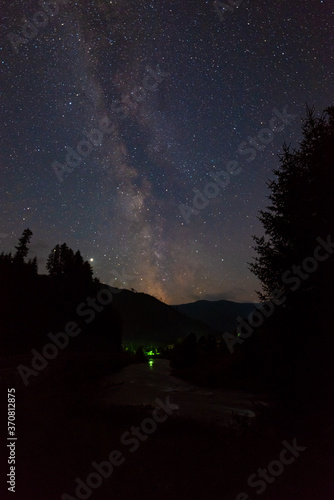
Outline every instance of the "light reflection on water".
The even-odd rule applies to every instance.
[[[108,376],[113,388],[108,394],[107,399],[110,404],[123,406],[132,405],[154,405],[157,397],[164,401],[170,398],[171,403],[178,406],[178,415],[200,420],[206,420],[224,425],[229,424],[234,413],[249,418],[255,417],[257,413],[254,409],[254,402],[266,401],[263,394],[256,395],[245,391],[206,388],[197,386],[190,382],[171,375],[169,361],[150,356],[145,363],[129,365],[120,372]]]

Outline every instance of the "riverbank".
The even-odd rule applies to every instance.
[[[118,500],[139,500],[154,496],[162,499],[235,500],[240,492],[245,491],[251,499],[256,491],[247,485],[249,476],[276,459],[283,447],[282,442],[292,443],[295,438],[298,445],[307,448],[273,483],[268,484],[261,498],[273,500],[293,500],[297,498],[331,500],[332,496],[329,482],[331,477],[334,437],[330,415],[314,413],[313,417],[282,410],[278,413],[268,411],[258,416],[255,425],[244,428],[236,422],[227,428],[179,416],[175,410],[143,441],[138,438],[140,446],[131,453],[130,446],[122,443],[122,436],[133,427],[141,427],[146,418],[151,420],[155,405],[103,405],[106,378],[82,379],[67,371],[42,378],[27,388],[21,388],[17,393],[17,499],[59,500],[64,493],[75,499],[76,477],[85,482],[92,469],[92,462],[99,464],[108,459],[112,450],[119,450],[126,461],[115,467],[111,476],[103,480],[100,486],[92,491],[91,498],[99,500],[114,498]],[[176,400],[169,394],[171,403]],[[116,395],[119,386],[114,386]],[[144,429],[150,429],[147,422]]]

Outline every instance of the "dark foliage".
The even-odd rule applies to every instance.
[[[307,301],[308,306],[315,300],[319,302],[327,297],[331,287],[334,266],[332,258],[320,265],[317,272],[311,273],[307,279],[302,279],[299,288],[290,293],[291,287],[284,275],[293,265],[302,265],[303,259],[312,257],[319,237],[325,240],[330,235],[334,236],[334,214],[332,208],[332,195],[334,187],[334,107],[329,107],[319,118],[315,118],[313,109],[307,109],[307,115],[302,127],[303,137],[299,150],[291,150],[290,146],[283,145],[284,152],[280,159],[281,167],[274,171],[276,179],[269,182],[271,204],[266,211],[261,211],[259,219],[262,223],[265,231],[265,236],[254,237],[256,244],[255,249],[258,255],[250,266],[251,271],[261,280],[263,291],[258,294],[262,300],[271,300],[274,290],[282,290],[288,294],[287,306]]]
[[[90,264],[82,258],[80,251],[74,252],[65,244],[56,246],[50,254],[47,265],[49,276],[38,274],[37,261],[36,257],[27,261],[28,245],[33,233],[27,228],[19,240],[15,255],[1,253],[0,258],[0,348],[2,354],[26,354],[32,349],[41,349],[50,342],[48,335],[63,332],[68,322],[76,322],[80,329],[79,337],[72,338],[65,350],[82,352],[101,351],[120,351],[122,341],[122,331],[121,320],[118,313],[114,311],[112,301],[103,307],[97,303],[96,308],[89,301],[95,301],[103,285],[95,278]]]
[[[302,127],[303,139],[297,151],[284,144],[284,152],[280,159],[281,167],[273,172],[277,178],[269,183],[271,204],[266,211],[261,211],[259,219],[264,226],[265,236],[255,238],[257,256],[254,263],[250,264],[250,270],[261,280],[263,291],[258,293],[262,300],[274,300],[275,291],[280,291],[284,299],[283,304],[275,307],[275,313],[253,334],[253,338],[240,347],[244,354],[243,367],[245,376],[257,375],[258,379],[272,383],[297,401],[296,396],[304,394],[304,401],[310,398],[310,394],[319,398],[328,397],[330,389],[328,384],[333,378],[333,297],[332,285],[334,273],[334,257],[331,247],[334,235],[334,215],[332,207],[332,195],[334,187],[334,107],[330,107],[317,119],[312,109],[307,109],[307,115]],[[328,245],[319,247],[319,238]]]

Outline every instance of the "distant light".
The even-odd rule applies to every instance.
[[[93,262],[95,260],[92,258],[90,258],[90,262]]]

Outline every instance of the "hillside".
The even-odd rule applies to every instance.
[[[119,290],[109,287],[113,294],[113,307],[115,311],[121,317],[123,344],[132,343],[137,346],[141,344],[146,345],[152,344],[156,345],[164,345],[168,343],[174,343],[179,337],[186,337],[189,333],[194,333],[198,338],[204,335],[212,334],[217,335],[216,331],[206,324],[197,319],[191,318],[174,308],[145,293],[138,293],[127,290]]]
[[[231,301],[224,300],[214,301],[200,300],[193,303],[184,304],[173,306],[176,310],[185,314],[190,317],[201,321],[217,331],[222,333],[226,331],[232,332],[237,327],[237,318],[240,316],[246,318],[251,311],[256,307],[256,303],[238,303]]]

